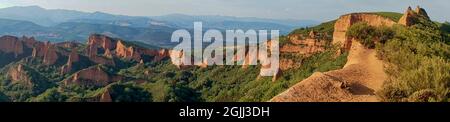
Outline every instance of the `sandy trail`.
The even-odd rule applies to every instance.
[[[384,71],[383,62],[376,58],[376,51],[372,49],[367,49],[357,42],[354,41],[348,57],[347,63],[343,69],[331,71],[323,73],[315,73],[311,76],[271,99],[272,102],[375,102],[379,101],[375,94],[376,91],[380,90],[384,81],[386,80],[387,76]]]

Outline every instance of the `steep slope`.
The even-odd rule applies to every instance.
[[[362,13],[356,13],[344,15],[339,18],[334,25],[333,42],[335,44],[341,45],[341,52],[349,52],[346,65],[341,69],[322,73],[318,72],[271,99],[270,101],[277,102],[374,102],[382,100],[375,95],[376,91],[381,91],[385,81],[387,81],[388,76],[385,72],[384,62],[377,58],[377,51],[374,49],[369,49],[364,46],[354,37],[350,37],[347,33],[352,25],[363,22],[372,27],[391,27],[398,24],[398,25],[411,26],[419,22],[423,18],[430,22],[428,15],[423,8],[418,7],[413,12],[410,6],[403,16],[398,21],[400,22],[395,22],[396,17],[390,17],[386,15],[393,15],[385,12],[384,14]],[[380,43],[378,38],[369,38],[375,43]]]
[[[357,101],[362,102],[373,102],[378,101],[374,92],[380,89],[386,77],[383,68],[383,64],[381,60],[377,59],[375,50],[366,48],[357,42],[353,42],[353,45],[350,51],[347,64],[345,65],[343,69],[331,71],[323,73],[316,73],[292,87],[286,91],[274,97],[271,101],[276,102],[353,102]]]
[[[311,76],[271,99],[270,101],[277,102],[353,102],[357,101],[364,102],[373,102],[378,101],[375,95],[375,91],[380,90],[387,77],[385,73],[384,74],[383,62],[376,57],[376,51],[373,49],[368,49],[354,39],[347,36],[347,32],[352,25],[360,22],[364,22],[371,26],[379,27],[380,26],[386,26],[390,27],[398,23],[382,14],[372,13],[353,13],[351,14],[343,15],[334,23],[333,36],[333,44],[341,45],[341,51],[345,52],[349,52],[346,65],[342,69],[321,73],[315,73]]]

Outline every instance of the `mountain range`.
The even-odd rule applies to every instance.
[[[280,30],[281,34],[286,34],[296,28],[301,27],[309,26],[319,23],[311,20],[283,20],[267,19],[244,17],[216,16],[194,16],[179,14],[174,14],[162,16],[150,16],[152,17],[116,15],[100,12],[95,12],[91,13],[72,10],[54,9],[47,9],[36,6],[18,6],[0,9],[0,35],[10,35],[21,36],[23,35],[32,36],[40,40],[45,40],[58,42],[72,40],[84,42],[86,37],[93,33],[99,33],[114,37],[120,37],[127,40],[139,41],[163,47],[170,47],[174,45],[169,43],[172,32],[177,29],[193,29],[193,22],[199,21],[203,22],[204,29],[218,29],[222,30],[231,29],[241,29],[245,30],[252,29]]]

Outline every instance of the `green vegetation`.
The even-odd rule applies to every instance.
[[[247,102],[258,101],[266,101],[295,84],[308,77],[318,71],[327,71],[341,68],[346,62],[346,55],[343,55],[335,59],[333,57],[337,49],[335,48],[322,53],[319,53],[307,58],[302,59],[304,63],[301,67],[282,72],[282,76],[276,81],[272,82],[272,77],[258,77],[259,73],[260,67],[256,66],[250,66],[244,69],[240,66],[220,66],[203,69],[195,69],[193,73],[192,73],[197,80],[190,83],[189,85],[193,88],[200,91],[203,99],[206,101],[243,101]]]
[[[377,12],[373,13],[390,19],[396,22],[398,22],[402,16],[404,14],[393,12]]]
[[[166,59],[160,62],[151,62],[152,57],[142,57],[147,60],[145,64],[141,64],[135,61],[117,58],[113,58],[115,66],[97,65],[89,60],[85,55],[80,55],[80,62],[72,64],[72,71],[64,75],[61,75],[61,67],[66,65],[67,57],[61,55],[56,64],[49,66],[43,65],[40,58],[25,57],[17,61],[8,61],[3,64],[10,64],[2,68],[0,75],[0,101],[13,101],[22,102],[26,101],[35,102],[81,102],[98,101],[107,90],[110,94],[111,100],[115,102],[211,102],[224,102],[243,101],[247,102],[256,101],[266,101],[295,84],[310,76],[315,72],[321,71],[321,72],[338,69],[342,68],[346,61],[346,55],[342,55],[336,58],[335,55],[338,48],[328,46],[326,52],[316,53],[309,57],[305,57],[300,55],[282,54],[282,58],[289,59],[298,64],[299,66],[282,72],[281,77],[272,83],[272,77],[259,77],[261,66],[248,66],[246,69],[241,66],[211,66],[206,68],[202,68],[194,66],[186,68],[180,69],[173,65],[170,60]],[[102,87],[97,86],[69,85],[64,84],[64,80],[74,75],[75,72],[93,66],[98,66],[112,76],[122,77],[122,80]],[[31,84],[36,86],[37,90],[22,83],[13,83],[10,79],[7,74],[9,68],[18,64],[23,64],[27,69],[27,74],[33,79]],[[316,27],[305,29],[300,29],[299,32],[308,35],[310,30],[327,33],[326,36],[320,37],[330,41],[335,20]],[[149,45],[145,45],[138,42],[125,42],[130,46],[136,46],[144,48],[159,48]],[[85,54],[86,45],[82,45],[76,49],[81,54]],[[289,43],[287,36],[280,36],[280,43]],[[70,53],[70,49],[61,48],[60,49]]]
[[[56,102],[62,102],[66,101],[67,97],[68,96],[64,95],[57,90],[57,88],[51,88],[49,89],[48,89],[43,93],[36,97],[31,100],[31,101],[36,102],[49,102],[47,101]]]
[[[385,83],[384,88],[377,94],[386,101],[425,101],[429,102],[434,101],[449,101],[450,95],[450,46],[448,45],[449,39],[445,31],[440,31],[443,28],[431,22],[421,21],[420,23],[410,27],[398,26],[394,26],[395,34],[394,38],[383,44],[378,45],[377,48],[380,57],[390,65],[387,67],[386,71],[390,78]]]
[[[122,83],[118,82],[120,83],[116,83],[109,85],[110,86],[105,88],[108,89],[109,88],[111,97],[114,102],[150,102],[152,101],[152,97],[150,93],[146,91],[141,87],[133,83]]]
[[[288,35],[302,35],[303,37],[307,37],[311,31],[316,31],[314,32],[322,33],[328,35],[328,36],[322,38],[327,38],[327,40],[331,40],[334,30],[334,25],[336,21],[337,20],[333,20],[333,21],[326,22],[316,26],[312,27],[300,28],[293,31]]]
[[[346,34],[347,37],[350,37],[355,39],[368,48],[375,48],[375,45],[376,41],[383,43],[392,38],[393,38],[394,34],[394,32],[391,28],[383,26],[381,27],[377,27],[371,26],[364,22],[360,22],[356,23],[349,28]]]

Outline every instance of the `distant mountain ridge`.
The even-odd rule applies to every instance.
[[[163,47],[170,47],[174,45],[170,43],[171,34],[174,30],[181,29],[186,29],[191,30],[193,27],[193,22],[199,21],[203,22],[203,28],[208,29],[218,29],[223,31],[229,29],[239,29],[246,30],[250,29],[261,30],[280,30],[281,34],[286,34],[294,29],[300,27],[315,25],[317,22],[313,21],[263,19],[259,18],[222,16],[194,16],[178,14],[174,14],[163,16],[156,16],[150,17],[117,15],[100,12],[95,12],[91,13],[72,10],[56,9],[47,9],[36,6],[17,6],[0,9],[0,35],[28,36],[32,36],[40,40],[55,41],[57,42],[74,40],[84,42],[89,34],[96,33],[104,34],[109,36],[148,43]]]

